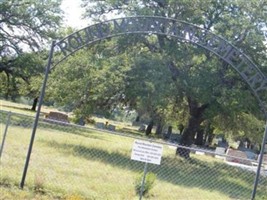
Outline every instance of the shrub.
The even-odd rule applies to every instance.
[[[143,195],[147,194],[152,188],[153,188],[155,180],[156,180],[156,175],[154,173],[150,172],[149,171],[146,175],[144,184],[142,196]],[[135,189],[137,194],[140,194],[142,186],[142,181],[144,174],[143,172],[142,174],[137,177],[135,181]]]
[[[44,182],[44,176],[45,175],[41,174],[37,173],[39,174],[35,174],[34,183],[34,190],[36,193],[40,193],[44,194],[45,193]]]

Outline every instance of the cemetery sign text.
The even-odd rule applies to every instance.
[[[130,17],[115,19],[99,23],[82,29],[55,43],[55,49],[63,54],[65,56],[58,61],[54,60],[54,66],[56,65],[67,57],[83,47],[103,39],[121,35],[124,34],[132,34],[136,33],[164,35],[168,37],[173,37],[182,42],[190,42],[202,47],[212,52],[234,68],[247,83],[250,87],[255,95],[258,99],[261,105],[266,114],[267,104],[263,97],[267,91],[267,79],[254,63],[244,54],[238,49],[222,38],[204,29],[185,22],[179,21],[174,19],[159,17],[147,17],[141,16],[139,17]]]

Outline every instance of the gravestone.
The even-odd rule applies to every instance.
[[[255,153],[251,151],[247,150],[243,151],[246,153],[248,159],[256,160],[256,156],[257,157]]]
[[[226,155],[225,160],[227,162],[231,162],[247,165],[252,165],[251,162],[252,161],[247,160],[247,156],[245,152],[238,150],[228,148],[226,153],[227,157]]]
[[[170,139],[171,142],[175,142],[178,143],[180,140],[181,139],[181,135],[179,134],[171,134],[169,139]]]
[[[146,128],[146,125],[142,124],[142,126],[141,124],[139,128],[138,131],[145,132]]]
[[[263,157],[263,162],[267,167],[267,154],[264,154]]]
[[[165,139],[170,139],[170,138],[172,134],[172,126],[168,126],[167,132],[164,132],[163,137]]]
[[[105,128],[105,124],[102,122],[96,122],[95,127],[100,129],[104,129]]]
[[[83,117],[82,117],[79,119],[77,124],[83,126],[85,125],[85,121]]]
[[[45,119],[47,119],[60,122],[69,123],[68,115],[63,113],[51,111],[50,113],[49,111],[49,113],[45,115]]]
[[[267,154],[263,154],[262,164],[264,169],[267,170]],[[257,162],[259,162],[259,154],[258,157]]]
[[[215,157],[218,158],[223,159],[226,157],[222,155],[225,155],[225,152],[226,148],[222,147],[216,147],[215,152]]]
[[[141,124],[141,122],[133,121],[132,124],[132,126],[140,126]]]
[[[116,126],[109,124],[107,127],[108,130],[115,131],[116,127]]]

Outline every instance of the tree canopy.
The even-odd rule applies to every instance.
[[[157,53],[161,54],[164,61],[165,69],[168,68],[171,73],[171,78],[178,92],[174,94],[176,99],[178,99],[181,105],[187,104],[187,108],[176,106],[188,114],[186,125],[181,142],[182,144],[187,145],[192,144],[201,124],[207,120],[212,121],[214,125],[222,124],[216,128],[228,133],[235,131],[234,135],[240,133],[244,134],[248,129],[237,124],[242,124],[240,120],[250,120],[254,117],[248,117],[247,114],[254,116],[258,119],[262,119],[259,110],[260,110],[247,85],[243,83],[241,78],[228,66],[220,60],[214,57],[211,53],[182,42],[178,43],[167,37],[157,35],[156,41],[144,36],[132,39],[135,42],[128,42],[129,44],[134,45],[142,43],[150,53]],[[239,48],[253,60],[262,70],[266,72],[266,40],[264,30],[266,26],[266,21],[267,1],[259,1],[253,0],[248,2],[243,0],[231,1],[224,1],[210,0],[205,2],[196,0],[190,1],[157,0],[143,1],[115,1],[111,0],[105,1],[93,1],[83,0],[86,10],[85,17],[89,17],[99,21],[103,20],[110,14],[118,14],[122,16],[151,15],[168,17],[186,21],[204,28],[224,37],[234,45]],[[236,124],[239,130],[233,129],[229,130],[229,124]],[[147,62],[153,63],[154,58],[150,56]],[[220,120],[225,121],[220,124]]]
[[[3,0],[0,4],[0,39],[0,73],[2,85],[1,89],[1,93],[5,93],[5,96],[11,96],[10,92],[16,90],[16,83],[21,79],[29,83],[30,77],[36,75],[36,71],[38,71],[44,66],[39,66],[40,62],[36,60],[36,56],[29,53],[34,52],[38,52],[46,49],[48,40],[56,37],[57,29],[62,19],[62,12],[60,8],[61,1],[49,0],[36,1],[34,0]],[[5,89],[2,87],[6,85]]]
[[[83,118],[94,113],[102,114],[108,116],[118,107],[135,110],[141,118],[146,118],[146,122],[157,125],[157,131],[162,132],[164,125],[178,125],[184,128],[180,142],[184,145],[190,145],[196,142],[196,138],[208,139],[203,134],[203,130],[216,131],[224,134],[228,137],[239,137],[248,138],[253,142],[259,142],[263,124],[263,117],[256,99],[252,94],[248,86],[236,72],[224,62],[212,53],[184,41],[177,41],[167,36],[144,34],[138,35],[126,35],[97,42],[77,52],[52,70],[49,82],[46,100],[75,113],[78,118]],[[186,1],[164,0],[133,0],[129,1],[99,0],[83,0],[83,6],[85,10],[84,17],[96,21],[102,21],[111,16],[136,16],[143,15],[167,17],[185,21],[206,29],[224,38],[241,50],[263,71],[267,73],[267,49],[266,44],[267,0],[260,1],[256,0],[247,1],[241,0],[232,1],[210,0],[205,1],[197,0]],[[36,88],[31,85],[22,85],[21,80],[25,83],[33,82],[38,83],[38,74],[43,68],[41,56],[31,52],[43,50],[46,46],[46,40],[60,34],[56,30],[61,20],[60,1],[47,0],[43,1],[19,1],[13,0],[0,3],[1,12],[0,31],[1,36],[0,63],[0,76],[14,91],[18,91],[18,84],[22,93],[36,94]],[[177,153],[186,157],[188,153],[184,154],[178,149]],[[0,86],[0,91],[3,95],[5,86]],[[10,94],[12,90],[8,89],[5,93]],[[197,144],[205,144],[198,139]]]

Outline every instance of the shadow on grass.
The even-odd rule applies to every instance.
[[[13,113],[18,114],[20,113],[17,113],[20,111],[26,111],[30,113],[31,113],[35,114],[32,116],[35,116],[36,112],[36,111],[31,109],[31,108],[24,107],[14,106],[6,105],[4,105],[2,106],[8,108],[13,109],[19,111],[17,112],[14,111],[10,111]],[[43,116],[48,113],[46,112],[41,111],[40,114],[42,116]],[[29,107],[31,107],[30,105]]]
[[[86,128],[77,126],[67,125],[61,125],[50,123],[39,123],[38,128],[46,131],[51,130],[51,132],[54,132],[56,130],[63,134],[66,134],[66,138],[68,134],[81,136],[86,138],[97,139],[104,141],[108,141],[108,139],[104,138],[97,130],[93,130]]]
[[[129,134],[135,136],[144,136],[144,133],[143,133],[139,131],[127,128],[123,127],[123,128],[117,130],[117,131]]]
[[[51,129],[51,132],[59,131],[63,134],[71,134],[92,138],[104,140],[103,137],[100,137],[96,135],[97,131],[89,129],[85,127],[80,126],[76,126],[72,124],[66,124],[55,122],[48,122],[43,120],[45,119],[40,118],[39,121],[38,126],[38,130],[50,131]],[[25,115],[18,115],[12,114],[9,122],[9,126],[16,126],[16,127],[32,129],[34,121],[34,117]],[[0,116],[0,123],[6,124],[8,116],[8,112],[2,112]]]
[[[21,107],[17,106],[3,105],[3,107],[14,109],[19,110],[33,112],[33,113],[36,111],[34,111],[29,108]]]
[[[247,171],[218,162],[208,163],[196,159],[192,159],[189,161],[173,156],[173,158],[169,157],[163,157],[160,165],[149,164],[148,170],[156,174],[158,179],[177,185],[190,188],[194,187],[203,189],[207,191],[218,191],[234,199],[249,199],[252,191],[255,174],[251,172]],[[84,158],[90,160],[95,160],[121,168],[138,172],[142,172],[145,163],[130,160],[130,153],[110,152],[106,150],[94,148],[90,148],[82,145],[62,144],[54,142],[47,142],[48,145],[58,149],[63,152]],[[265,191],[258,191],[258,195],[263,195]]]

